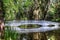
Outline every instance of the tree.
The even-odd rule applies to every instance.
[[[1,40],[5,39],[4,38],[4,19],[3,8],[3,2],[4,1],[0,0],[0,34]]]

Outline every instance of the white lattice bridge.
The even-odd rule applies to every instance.
[[[18,33],[25,33],[38,32],[44,32],[54,30],[60,29],[59,25],[60,27],[60,23],[48,21],[40,20],[41,21],[37,20],[21,20],[19,21],[15,20],[13,21],[7,21],[5,22],[5,26],[7,26],[11,27],[11,30],[16,31]],[[17,26],[25,25],[29,25],[27,24],[35,24],[40,25],[42,26],[38,28],[34,28],[28,29],[29,28],[23,29]]]

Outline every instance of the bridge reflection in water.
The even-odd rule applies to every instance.
[[[20,21],[22,20],[18,21],[14,20],[15,21],[7,21],[5,22],[5,26],[8,26],[12,28],[9,30],[16,31],[18,33],[25,33],[38,32],[45,32],[55,30],[60,29],[59,24],[60,26],[60,23],[48,21],[40,20],[41,21],[37,20],[24,20]],[[17,26],[25,25],[29,25],[27,24],[34,24],[41,25],[43,26],[38,28],[34,28],[28,29],[29,28],[24,29]],[[51,26],[52,26],[52,27],[51,28]]]

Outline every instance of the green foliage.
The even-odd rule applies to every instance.
[[[4,35],[5,39],[6,40],[16,40],[18,35],[18,34],[12,31],[7,27],[5,27],[5,37]]]
[[[5,20],[11,20],[15,19],[15,15],[18,11],[18,6],[14,4],[14,1],[12,0],[3,0],[4,7],[5,15]]]
[[[29,0],[27,0],[24,4],[25,7],[27,7],[31,6],[33,2]]]
[[[49,13],[52,15],[54,15],[56,10],[55,5],[53,4],[50,5]]]
[[[27,20],[29,15],[26,14],[30,14],[28,12],[30,10],[29,8],[33,5],[33,0],[3,0],[3,4],[5,5],[3,6],[4,12],[5,12],[5,18],[4,18],[5,20],[13,20],[16,19],[16,18],[20,20]],[[60,2],[58,3],[58,6],[59,8],[56,7],[56,5],[53,3],[50,5],[50,8],[48,10],[49,15],[48,16],[52,16],[53,17],[53,19],[51,19],[51,21],[60,21],[60,14],[59,14],[60,13],[59,11],[60,9],[59,8],[60,8]],[[11,40],[16,40],[16,37],[17,37],[17,33],[11,31],[7,27],[7,30],[5,30],[5,40],[10,40],[11,39]],[[39,4],[41,9],[40,10],[41,12],[40,13],[42,13],[43,11],[45,11],[45,6],[46,6],[46,4],[44,5],[44,3],[43,2],[46,2],[42,0],[39,0],[40,1],[40,4]],[[28,28],[28,25],[22,25],[22,26],[18,26],[22,28]],[[50,38],[53,40],[55,39],[54,35],[51,36]],[[37,25],[32,25],[32,28],[34,28],[35,27],[36,29]],[[58,15],[59,17],[55,16],[55,15]],[[42,15],[43,16],[43,14]],[[42,1],[42,2],[41,2]],[[59,12],[59,13],[58,13]],[[41,16],[41,15],[40,15]]]
[[[16,19],[17,12],[18,14],[19,15],[19,12],[21,15],[22,13],[24,17],[22,19],[26,16],[24,16],[25,12],[24,14],[25,8],[32,6],[30,5],[32,5],[32,1],[30,0],[3,0],[4,7],[5,15],[5,20],[11,20]],[[19,16],[18,17],[22,18],[20,17],[22,16]]]

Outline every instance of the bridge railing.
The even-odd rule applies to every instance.
[[[42,20],[38,21],[40,20],[21,20],[19,21],[15,20],[13,21],[7,21],[5,22],[5,26],[9,26],[10,27],[12,31],[16,31],[18,33],[25,33],[38,32],[43,32],[55,30],[60,29],[59,25],[60,27],[60,23],[56,22],[46,21]],[[32,28],[30,29],[26,28],[24,29],[17,26],[25,25],[29,25],[27,24],[34,24],[41,25],[41,27],[37,28]]]

